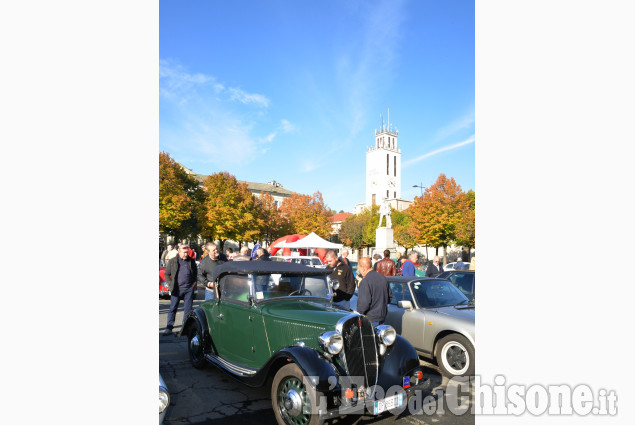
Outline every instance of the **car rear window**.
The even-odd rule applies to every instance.
[[[280,276],[277,282],[270,275],[255,275],[254,278],[255,283],[256,299],[259,300],[292,296],[309,296],[326,298],[329,294],[327,282],[325,276]]]

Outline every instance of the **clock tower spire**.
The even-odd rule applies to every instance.
[[[388,108],[388,121],[385,126],[382,116],[380,129],[375,129],[375,142],[374,146],[368,148],[366,155],[366,197],[365,202],[367,206],[381,204],[384,198],[391,200],[401,198],[401,152],[398,146],[398,129],[390,124]]]

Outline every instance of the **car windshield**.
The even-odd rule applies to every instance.
[[[452,306],[462,303],[468,303],[469,301],[464,294],[448,281],[438,281],[419,281],[411,283],[411,287],[419,306],[423,308],[434,307]]]
[[[326,298],[330,296],[326,276],[279,275],[275,277],[270,275],[254,275],[255,291],[255,296],[256,300],[264,300],[274,298],[293,296],[308,296]]]

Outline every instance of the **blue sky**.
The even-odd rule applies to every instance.
[[[390,122],[399,129],[399,144],[402,154],[402,198],[407,199],[420,195],[419,183],[429,187],[441,173],[454,178],[464,190],[475,189],[474,86],[474,1],[160,1],[160,74],[160,150],[169,152],[174,159],[201,175],[227,170],[241,180],[264,182],[275,180],[290,190],[310,195],[319,189],[330,208],[352,212],[354,205],[365,200],[365,148],[374,144],[374,130],[381,125],[380,114],[386,119],[390,107]]]

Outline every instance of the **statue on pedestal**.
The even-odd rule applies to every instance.
[[[383,198],[383,201],[379,209],[380,217],[378,228],[384,227],[389,228],[391,228],[391,208],[387,198]],[[381,226],[384,217],[386,217],[386,226]]]

